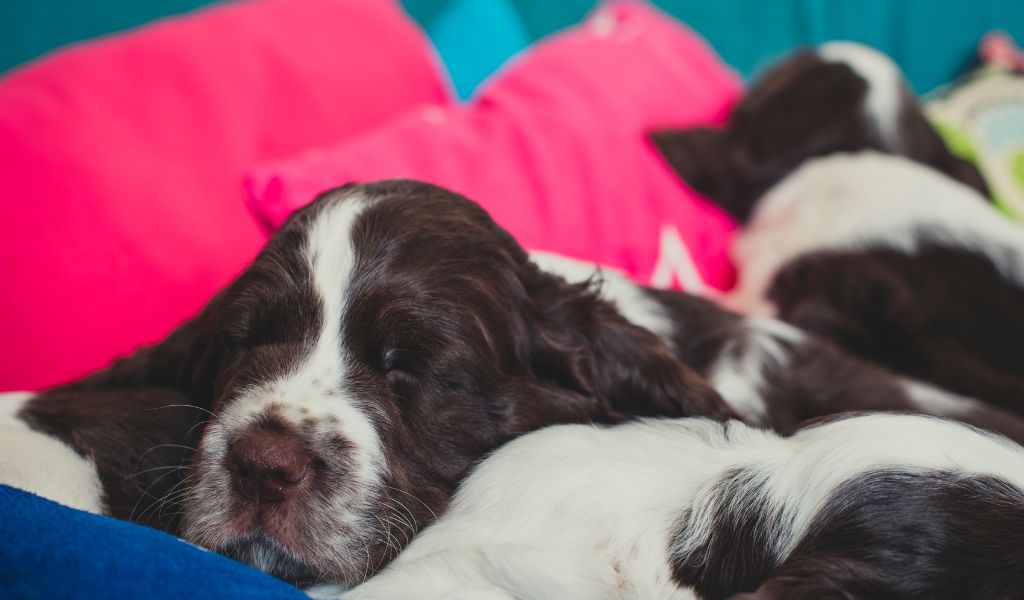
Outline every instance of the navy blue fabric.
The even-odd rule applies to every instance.
[[[68,508],[23,491],[0,485],[0,599],[118,599],[177,600],[199,598],[300,600],[307,597],[299,590],[252,568],[217,554],[201,549],[160,531]]]

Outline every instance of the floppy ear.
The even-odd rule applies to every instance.
[[[722,419],[735,417],[734,413],[712,387],[692,369],[680,361],[662,339],[649,331],[629,323],[613,306],[597,297],[588,283],[574,284],[542,271],[531,262],[524,264],[526,286],[530,304],[530,357],[532,369],[539,379],[592,400],[598,413],[606,412],[610,420],[630,416],[705,416]],[[602,415],[596,414],[589,417],[598,420]]]
[[[19,412],[19,417],[36,430],[58,438],[94,464],[103,489],[102,501],[106,514],[174,532],[178,524],[177,493],[211,410],[214,378],[220,362],[221,345],[206,334],[204,315],[184,323],[163,341],[119,360],[110,367],[79,380],[44,392],[28,401]]]
[[[909,158],[926,164],[975,189],[986,198],[990,198],[990,191],[981,173],[974,164],[954,154],[947,145],[945,141],[925,115],[919,105],[912,98],[908,98],[904,105],[900,120],[900,135],[904,146],[903,150]]]
[[[759,197],[775,180],[778,174],[766,168],[753,169],[750,160],[735,151],[735,146],[724,131],[703,127],[697,127],[686,130],[658,130],[649,134],[651,141],[673,169],[689,186],[726,211],[741,224],[748,220]]]
[[[704,416],[719,419],[736,418],[735,414],[710,384],[677,357],[661,338],[651,332],[627,322],[616,313],[617,320],[606,322],[591,333],[592,359],[594,388],[618,411],[641,416],[665,416],[669,417]]]
[[[696,127],[684,130],[662,129],[649,133],[649,137],[654,146],[677,174],[693,189],[712,199],[721,197],[728,180],[728,149],[723,132],[705,127]]]
[[[988,200],[992,198],[990,189],[981,172],[976,165],[967,160],[953,154],[947,150],[948,155],[944,156],[937,168],[957,180],[977,190],[982,196]]]

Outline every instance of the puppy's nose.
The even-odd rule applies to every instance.
[[[283,501],[308,478],[312,459],[301,440],[293,434],[261,430],[246,434],[232,444],[228,452],[227,467],[232,473],[232,480],[238,492],[247,499],[274,503]]]

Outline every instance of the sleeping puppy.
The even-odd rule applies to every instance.
[[[632,324],[583,285],[574,285],[538,269],[516,242],[472,202],[433,186],[405,181],[347,186],[326,194],[288,220],[246,271],[168,339],[84,380],[9,405],[3,427],[19,436],[0,435],[1,462],[31,466],[2,470],[11,482],[75,506],[170,529],[181,536],[301,585],[321,580],[353,585],[388,563],[418,530],[442,513],[465,472],[493,449],[524,433],[555,423],[616,423],[635,416],[735,415],[722,399],[657,336]],[[76,486],[38,483],[58,468],[74,473]],[[55,464],[42,460],[41,450],[53,450]]]
[[[83,485],[60,490],[86,496],[64,501],[168,529],[298,584],[324,580],[350,585],[362,581],[393,558],[417,531],[441,513],[466,470],[490,451],[518,435],[546,425],[571,422],[615,423],[636,415],[742,415],[754,422],[790,431],[801,418],[852,409],[930,409],[1022,437],[1019,422],[970,401],[902,381],[862,365],[784,325],[765,320],[743,320],[695,297],[644,290],[609,272],[596,290],[592,267],[540,257],[541,268],[475,204],[439,188],[410,182],[386,182],[338,189],[292,217],[249,268],[198,315],[163,342],[82,381],[30,398],[12,421],[28,436],[59,447]],[[0,436],[5,458],[36,459],[34,451]],[[681,357],[710,378],[732,404],[728,406]]]
[[[555,426],[523,437],[503,447],[475,469],[460,488],[445,516],[424,532],[387,568],[355,590],[317,589],[314,597],[350,600],[541,600],[747,598],[765,599],[1016,598],[1024,587],[1024,450],[1016,443],[948,421],[911,415],[866,415],[836,419],[808,427],[788,438],[736,422],[718,423],[704,419],[648,420],[608,428],[580,425]]]
[[[1005,218],[972,189],[926,167],[902,158],[874,153],[839,155],[812,160],[759,200],[755,215],[736,243],[735,252],[742,273],[731,303],[752,312],[774,315],[833,340],[851,352],[908,375],[1024,414],[1024,227]]]
[[[885,55],[867,46],[846,42],[831,42],[814,49],[796,53],[758,78],[734,108],[724,129],[700,127],[683,130],[664,129],[651,133],[651,140],[673,168],[691,187],[714,201],[742,223],[748,222],[759,198],[811,158],[844,152],[870,150],[901,155],[936,169],[987,195],[987,188],[978,168],[952,154],[925,116],[897,66]]]
[[[901,376],[845,352],[827,340],[770,317],[738,315],[707,299],[681,292],[645,288],[629,280],[624,274],[609,268],[553,254],[534,251],[530,258],[543,269],[574,283],[590,282],[595,292],[613,305],[627,320],[660,336],[684,363],[692,367],[711,384],[748,424],[770,427],[781,433],[793,432],[805,420],[851,411],[891,411],[918,412],[951,418],[1000,433],[1024,445],[1024,419],[1014,413]]]
[[[975,170],[951,156],[906,94],[895,66],[884,57],[858,46],[827,46],[816,55],[801,55],[767,76],[738,107],[734,119],[723,132],[696,131],[659,135],[661,148],[685,180],[733,213],[745,226],[733,250],[741,277],[729,305],[743,312],[775,316],[834,341],[848,351],[909,376],[1024,414],[1024,228],[1005,219],[982,195]],[[862,91],[845,105],[834,92],[844,86]]]

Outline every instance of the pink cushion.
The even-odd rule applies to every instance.
[[[5,290],[0,296],[0,389],[39,388],[81,375],[146,342],[155,341],[193,313],[255,254],[265,239],[245,207],[240,186],[245,166],[342,138],[419,103],[445,103],[447,95],[427,41],[395,2],[354,0],[253,0],[232,2],[100,41],[69,48],[10,74],[0,81],[0,181],[7,204],[0,225],[0,272]]]
[[[700,292],[705,285],[722,290],[732,284],[733,272],[726,254],[735,226],[725,214],[683,186],[645,140],[645,132],[655,126],[721,122],[740,93],[740,81],[695,33],[643,3],[619,2],[607,6],[582,25],[554,37],[527,52],[489,83],[470,107],[428,107],[401,116],[375,131],[324,149],[311,150],[293,159],[256,167],[248,181],[251,207],[266,228],[273,228],[320,191],[350,181],[408,177],[443,185],[478,201],[528,248],[552,251],[621,268],[639,280],[661,286],[678,285]]]

